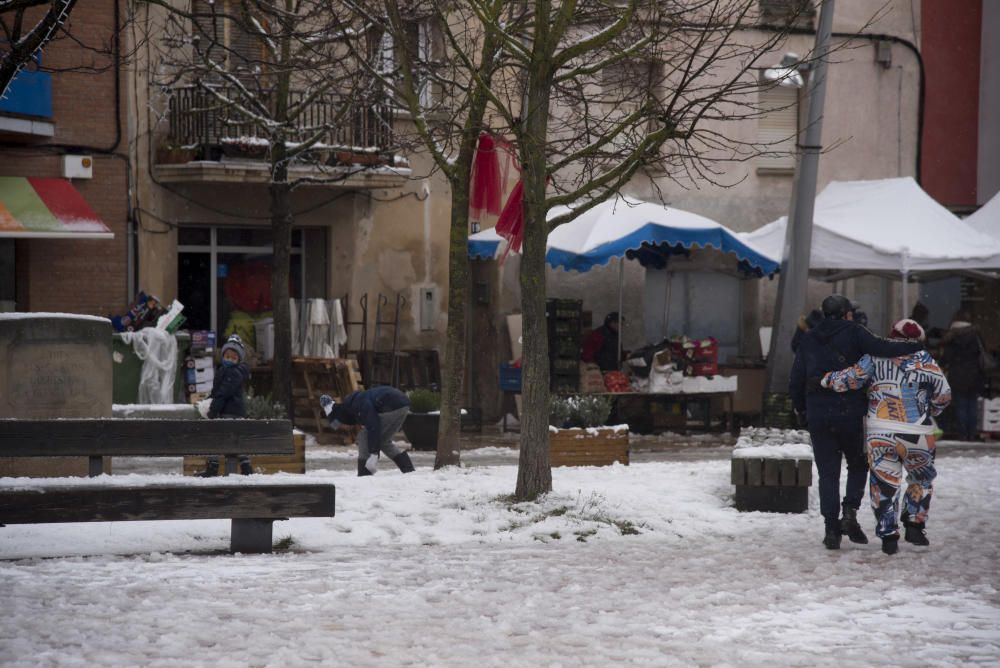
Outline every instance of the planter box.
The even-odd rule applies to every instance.
[[[808,511],[808,490],[812,480],[812,459],[773,458],[769,457],[738,457],[734,456],[731,461],[731,482],[735,487],[734,506],[741,511],[750,511],[800,513]]]
[[[560,430],[549,429],[550,458],[552,466],[605,466],[618,462],[625,465],[629,465],[629,433],[627,429],[607,428],[584,429],[573,428]]]
[[[261,474],[290,473],[302,474],[306,473],[305,454],[305,434],[296,430],[292,435],[295,450],[294,454],[276,455],[253,455],[250,459],[254,473]],[[206,469],[206,458],[201,456],[184,456],[183,461],[183,475],[192,476]],[[220,469],[225,466],[225,458],[220,457]]]
[[[193,148],[167,147],[158,147],[156,153],[156,164],[184,164],[195,160],[197,154],[197,150]]]
[[[409,413],[404,421],[402,429],[407,439],[415,450],[431,451],[436,450],[440,415],[425,413]]]

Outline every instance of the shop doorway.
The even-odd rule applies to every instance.
[[[249,341],[254,341],[253,322],[272,316],[270,288],[273,259],[272,235],[270,228],[181,227],[178,232],[178,298],[184,305],[188,328],[214,330],[222,337],[236,332]],[[289,290],[292,298],[313,297],[326,298],[326,238],[324,228],[293,229]]]

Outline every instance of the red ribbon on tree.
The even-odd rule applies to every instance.
[[[519,179],[512,190],[495,227],[495,232],[508,242],[500,261],[501,265],[510,251],[520,252],[524,233],[523,180]]]

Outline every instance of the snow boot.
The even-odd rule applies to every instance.
[[[241,460],[239,464],[239,468],[240,474],[245,475],[250,475],[254,473],[253,468],[249,459],[245,460]]]
[[[840,549],[842,532],[837,528],[828,527],[826,529],[823,544],[828,550],[835,550]]]
[[[366,476],[370,476],[374,474],[366,467],[366,462],[362,461],[358,461],[358,477]]]
[[[867,544],[869,541],[857,520],[857,509],[849,507],[845,503],[842,507],[843,518],[840,521],[840,525],[842,534],[847,535],[851,542],[861,544]]]
[[[890,555],[896,554],[898,551],[898,544],[899,536],[898,534],[882,537],[882,550],[885,554]]]
[[[401,452],[392,459],[402,473],[407,473],[412,472],[415,470],[407,451]]]
[[[905,528],[905,533],[904,537],[905,541],[918,546],[929,546],[929,541],[926,536],[925,524],[911,521],[908,513],[904,510],[901,516],[901,520]]]
[[[195,474],[196,477],[202,477],[204,478],[215,477],[219,475],[219,460],[207,460],[206,470]]]

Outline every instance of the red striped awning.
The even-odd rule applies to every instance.
[[[11,177],[0,177],[0,238],[63,238],[86,239],[113,239],[114,235],[68,180],[59,178]]]

